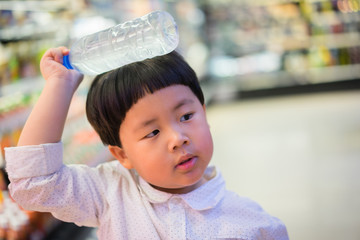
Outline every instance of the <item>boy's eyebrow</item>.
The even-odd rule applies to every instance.
[[[156,121],[156,119],[150,119],[152,120],[148,120],[140,124],[140,125],[139,129],[147,126],[152,124],[152,123]]]
[[[180,108],[184,105],[193,103],[195,101],[192,99],[184,99],[178,103],[173,109],[173,111],[175,111]]]
[[[195,101],[191,99],[184,99],[178,103],[173,109],[173,111],[175,111],[183,106],[187,104],[191,104]],[[142,128],[152,124],[153,123],[158,119],[153,118],[155,119],[152,119],[145,121],[141,123],[139,128]]]

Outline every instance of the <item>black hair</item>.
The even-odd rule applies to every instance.
[[[88,120],[102,140],[103,144],[122,147],[119,135],[120,126],[124,119],[128,110],[140,99],[149,93],[151,94],[158,90],[162,89],[169,86],[178,84],[188,86],[197,97],[202,105],[204,104],[204,97],[197,77],[194,71],[181,56],[174,51],[168,54],[129,64],[108,72],[96,76],[91,85],[88,94],[86,104],[86,113]]]

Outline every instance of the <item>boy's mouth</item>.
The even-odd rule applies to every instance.
[[[195,164],[197,160],[197,157],[191,156],[192,155],[187,155],[181,158],[179,163],[175,166],[176,169],[183,170],[188,170],[192,168]]]
[[[191,161],[192,158],[190,158],[188,159],[183,161],[176,165],[183,165],[190,161]]]

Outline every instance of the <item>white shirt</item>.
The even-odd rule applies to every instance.
[[[98,227],[97,235],[100,240],[131,239],[245,239],[288,239],[286,228],[280,220],[267,214],[258,204],[225,189],[225,183],[220,173],[213,167],[206,168],[205,177],[207,182],[190,193],[184,194],[172,194],[156,190],[132,171],[127,170],[117,161],[107,162],[93,168],[83,165],[63,165],[62,160],[62,143],[6,148],[7,169],[11,183],[9,187],[12,196],[23,208],[36,211],[51,212],[56,218],[82,226]]]

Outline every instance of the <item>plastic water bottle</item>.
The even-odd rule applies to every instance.
[[[69,69],[74,69],[86,75],[96,75],[122,66],[134,62],[141,61],[145,59],[166,54],[172,51],[177,47],[179,40],[177,26],[172,16],[168,13],[164,11],[155,11],[139,18],[134,19],[90,35],[83,37],[78,40],[71,46],[69,55],[64,56],[64,65]]]

